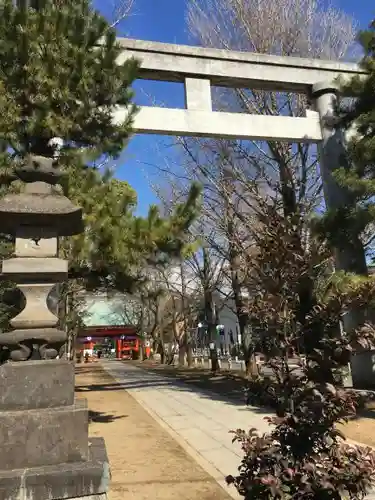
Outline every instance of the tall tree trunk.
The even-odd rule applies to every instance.
[[[254,376],[258,373],[255,360],[254,344],[248,314],[245,309],[245,305],[242,294],[242,281],[239,275],[241,271],[241,260],[240,255],[234,244],[235,231],[234,222],[234,216],[232,212],[231,205],[227,202],[227,228],[229,244],[229,258],[231,277],[231,283],[239,327],[241,338],[241,342],[244,355],[244,359],[246,367],[246,374]]]
[[[294,184],[292,171],[288,164],[292,155],[290,146],[283,145],[289,149],[285,150],[279,145],[273,152],[279,165],[280,173],[281,192],[283,203],[283,208],[285,217],[293,217],[300,218],[300,209],[296,197],[296,189]],[[297,319],[302,325],[305,322],[307,313],[311,310],[315,302],[314,289],[314,283],[310,276],[305,276],[300,280],[298,293],[300,306],[297,312]],[[300,231],[295,234],[296,251],[303,253],[302,244],[302,235]],[[299,350],[303,350],[303,345],[296,346]]]
[[[143,361],[144,359],[144,346],[145,348],[144,341],[144,330],[145,324],[144,311],[143,302],[142,302],[140,314],[139,325],[138,334],[139,332],[139,361]]]
[[[190,337],[187,342],[186,350],[187,364],[189,368],[192,366],[193,362],[193,354],[191,341]]]
[[[178,336],[178,362],[179,366],[184,367],[185,365],[186,345],[186,341],[185,334],[183,333]]]
[[[212,372],[218,372],[219,368],[217,349],[216,340],[217,335],[216,328],[216,321],[212,293],[211,291],[205,291],[205,308],[207,324],[210,352],[211,368]]]
[[[173,365],[174,363],[174,357],[175,353],[173,347],[174,347],[172,343],[169,343],[168,348],[168,352],[166,358],[166,363],[169,365]]]
[[[163,320],[163,308],[161,302],[162,298],[158,297],[156,302],[156,306],[154,316],[155,321],[153,331],[156,332],[159,328],[159,334],[157,338],[157,351],[160,355],[160,363],[164,365],[166,361],[166,357],[164,341],[164,336],[163,327],[164,329]]]
[[[158,345],[157,350],[160,355],[160,362],[161,364],[165,364],[166,362],[166,356],[164,343],[161,337],[158,340]]]
[[[236,264],[237,256],[231,263],[231,278],[235,304],[241,338],[241,343],[244,355],[244,359],[246,367],[246,373],[255,377],[258,373],[255,360],[255,349],[249,317],[245,310],[245,304],[242,295],[240,280],[238,278],[238,268]]]
[[[179,364],[185,365],[185,357],[186,355],[186,360],[189,367],[191,366],[191,351],[190,354],[190,361],[189,357],[190,333],[188,331],[188,322],[187,318],[188,312],[188,306],[186,298],[187,296],[187,288],[186,284],[184,267],[182,262],[180,262],[181,289],[181,304],[182,318],[183,330],[182,339],[180,335],[180,350],[182,346],[183,352],[183,359],[179,358]]]
[[[191,329],[191,325],[188,319],[189,318],[191,318],[189,313],[187,312],[184,316],[184,322],[186,334],[186,352],[187,364],[189,368],[192,366],[193,362],[193,349],[192,340]]]
[[[140,339],[139,346],[139,356],[138,360],[142,362],[144,359],[144,346],[143,339]]]
[[[214,305],[213,296],[209,275],[210,267],[209,258],[207,249],[204,245],[202,248],[203,262],[203,272],[204,278],[203,282],[204,294],[204,307],[207,324],[210,353],[211,367],[212,372],[218,372],[219,368],[216,339],[216,313]]]
[[[179,343],[178,363],[181,367],[185,366],[185,362],[186,346],[183,341]]]

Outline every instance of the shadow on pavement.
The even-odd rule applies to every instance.
[[[375,419],[375,408],[365,408],[357,411],[356,415],[352,418],[350,420],[354,421],[360,419]]]
[[[99,412],[91,410],[89,410],[89,422],[110,423],[122,418],[125,418],[129,415],[123,415],[117,416],[110,414],[105,413],[103,412]]]
[[[171,367],[154,367],[149,365],[128,361],[122,362],[128,365],[130,369],[125,371],[119,370],[114,367],[110,371],[115,377],[118,371],[119,378],[126,377],[123,382],[117,382],[109,384],[95,384],[88,386],[79,386],[75,389],[79,392],[90,391],[106,391],[122,389],[129,390],[141,390],[147,392],[147,388],[153,388],[162,387],[167,389],[172,388],[178,391],[199,393],[202,397],[232,405],[237,406],[240,411],[250,411],[264,415],[273,413],[271,409],[266,408],[256,407],[246,405],[246,391],[247,383],[246,379],[235,377],[231,378],[230,375],[218,375],[214,376],[210,373],[194,370],[186,370],[180,371]],[[141,369],[145,377],[140,380],[140,375],[138,370],[134,370],[134,367]]]
[[[171,384],[169,381],[165,382],[161,381],[157,383],[151,383],[144,381],[146,382],[122,383],[99,384],[79,385],[75,386],[75,392],[92,392],[111,391],[123,389],[125,390],[149,387],[170,386]]]

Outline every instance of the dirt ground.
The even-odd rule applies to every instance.
[[[348,439],[374,447],[375,447],[375,404],[371,402],[366,409],[361,411],[356,418],[348,422],[347,424],[340,426],[340,429]]]
[[[163,365],[150,361],[145,361],[142,363],[136,363],[140,366],[144,366],[151,370],[162,371],[164,375],[174,377],[184,381],[185,383],[194,385],[201,388],[205,388],[221,394],[225,394],[231,399],[240,400],[245,403],[246,379],[244,373],[231,373],[224,371],[217,375],[212,375],[209,369],[193,368],[182,368]],[[360,412],[357,417],[346,424],[339,426],[340,429],[348,439],[371,446],[375,446],[375,403],[371,402],[366,409]]]
[[[201,500],[229,500],[229,496],[180,446],[136,401],[96,364],[85,366],[77,367],[76,380],[76,394],[78,398],[87,397],[90,413],[90,421],[89,431],[91,436],[100,436],[105,439],[112,475],[111,489],[108,500],[176,500],[189,500],[197,498]]]

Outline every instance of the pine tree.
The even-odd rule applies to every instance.
[[[130,86],[136,75],[139,63],[132,59],[118,64],[121,49],[116,41],[116,33],[102,16],[91,7],[91,2],[87,0],[47,0],[33,1],[21,0],[16,3],[12,0],[1,0],[0,5],[0,109],[1,113],[0,136],[1,149],[0,166],[11,168],[28,153],[44,156],[50,156],[55,153],[56,146],[50,143],[52,138],[62,138],[64,146],[60,152],[61,160],[72,165],[75,160],[78,164],[87,162],[88,157],[92,162],[104,155],[115,157],[121,153],[130,133],[135,107],[131,102],[133,94]],[[113,108],[118,105],[129,107],[129,112],[123,123],[114,123],[112,119]]]
[[[338,182],[347,189],[349,204],[335,211],[330,211],[323,220],[322,229],[324,235],[328,235],[334,246],[338,246],[343,243],[347,244],[350,239],[363,238],[369,231],[372,236],[375,219],[375,207],[374,203],[375,187],[375,39],[375,19],[367,31],[360,32],[358,39],[362,47],[364,55],[360,65],[367,75],[356,76],[348,82],[342,85],[341,92],[342,102],[341,109],[339,109],[340,121],[339,125],[352,132],[348,144],[348,161],[343,162],[343,166],[335,174]]]
[[[113,178],[110,172],[102,173],[91,169],[83,171],[77,171],[75,176],[70,176],[69,189],[69,196],[75,203],[83,208],[85,231],[77,236],[62,239],[61,249],[62,257],[69,260],[69,280],[61,289],[60,308],[62,321],[72,339],[82,324],[82,292],[86,290],[93,291],[99,290],[124,292],[140,296],[148,286],[150,270],[156,267],[165,266],[189,246],[187,228],[197,213],[197,198],[200,190],[193,185],[186,202],[176,206],[170,217],[163,218],[156,207],[151,207],[146,218],[135,216],[136,202],[136,193],[127,183]]]
[[[135,213],[137,199],[135,191],[124,181],[120,181],[111,177],[111,172],[101,173],[97,171],[85,171],[70,181],[69,188],[69,196],[77,205],[82,206],[85,225],[84,233],[65,240],[63,247],[65,251],[64,255],[71,263],[71,277],[77,278],[81,276],[85,278],[86,286],[93,289],[103,287],[131,293],[147,280],[148,269],[158,266],[165,266],[189,246],[187,229],[197,215],[198,209],[197,202],[200,190],[197,186],[193,185],[185,202],[177,205],[169,217],[162,217],[157,206],[151,206],[147,217],[137,217]]]
[[[90,240],[90,258],[98,262],[115,263],[125,252],[120,247],[132,241],[132,247],[152,260],[181,251],[184,230],[195,216],[198,191],[194,185],[185,204],[180,205],[171,217],[163,219],[156,207],[152,207],[146,219],[134,217],[135,194],[127,184],[114,179],[111,171],[103,172],[98,166],[105,160],[117,158],[124,148],[131,132],[131,127],[136,108],[132,101],[133,93],[131,87],[139,65],[133,58],[119,64],[122,48],[116,43],[116,33],[102,16],[92,8],[90,0],[21,0],[15,4],[12,0],[0,0],[0,142],[2,146],[0,160],[2,180],[6,182],[6,175],[29,153],[44,156],[59,154],[59,160],[67,174],[64,184],[66,194],[84,209],[86,228],[86,243]],[[118,105],[129,109],[128,113],[123,123],[114,122],[111,115]],[[62,147],[57,151],[56,137],[62,139]]]
[[[111,172],[103,172],[98,166],[119,157],[131,133],[133,117],[137,110],[132,101],[133,93],[131,87],[140,63],[133,59],[122,60],[122,50],[116,41],[116,34],[104,17],[94,10],[89,0],[0,0],[0,183],[5,190],[17,189],[17,167],[30,154],[49,157],[58,155],[58,163],[66,174],[62,182],[66,195],[83,208],[85,228],[84,234],[63,241],[63,255],[69,259],[71,278],[81,285],[95,287],[102,286],[128,290],[138,283],[142,268],[156,261],[162,261],[178,253],[185,245],[184,230],[195,216],[198,191],[194,186],[187,201],[176,209],[175,214],[165,220],[154,206],[145,220],[134,216],[136,196],[127,184],[114,179]],[[113,112],[119,106],[128,110],[123,122],[113,121]]]
[[[115,31],[110,29],[105,19],[92,8],[89,1],[83,0],[74,1],[66,0],[52,1],[0,0],[0,195],[19,188],[19,182],[10,183],[17,179],[17,167],[28,154],[54,156],[56,147],[50,140],[58,136],[64,142],[60,155],[60,165],[71,174],[85,166],[88,160],[92,166],[95,160],[104,156],[115,157],[120,154],[130,134],[132,121],[136,108],[131,104],[132,94],[130,86],[135,77],[138,66],[138,61],[128,60],[122,64],[115,62],[122,51],[117,44]],[[15,292],[12,284],[2,282],[0,289],[0,327],[6,330],[9,317],[15,312],[11,300]],[[112,111],[115,105],[127,106],[130,111],[123,123],[113,124]],[[1,234],[0,256],[3,260],[12,254],[12,240]]]
[[[343,121],[346,127],[351,126],[355,124],[357,134],[355,134],[350,142],[350,147],[349,152],[353,162],[354,172],[358,180],[365,180],[374,181],[375,175],[375,103],[374,99],[375,91],[375,18],[370,25],[369,30],[360,32],[359,39],[364,52],[364,56],[361,62],[361,68],[367,72],[367,76],[363,78],[358,76],[354,77],[349,83],[343,87],[343,95],[354,98],[350,106],[346,107]],[[353,186],[359,189],[362,193],[375,191],[373,183],[369,184],[370,189],[366,190],[366,182]]]

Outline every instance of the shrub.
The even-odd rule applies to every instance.
[[[266,206],[264,210],[264,230],[260,232],[257,242],[258,254],[253,263],[254,289],[258,290],[249,303],[249,316],[255,317],[263,332],[261,343],[268,364],[272,369],[273,377],[259,377],[249,382],[249,403],[267,405],[275,410],[276,416],[269,419],[270,432],[261,436],[253,428],[248,432],[236,430],[233,438],[241,443],[244,454],[237,477],[229,476],[227,482],[234,485],[240,494],[247,499],[267,500],[272,499],[317,500],[349,498],[362,499],[375,479],[375,455],[371,449],[347,445],[336,426],[354,416],[359,405],[363,405],[363,395],[344,387],[344,371],[347,367],[353,348],[368,348],[373,344],[374,328],[367,321],[367,308],[375,303],[375,279],[329,272],[329,261],[324,244],[312,241],[307,251],[299,245],[303,221],[297,216],[286,218],[278,213],[277,207]],[[288,362],[289,352],[302,347],[307,361],[298,368],[290,368]],[[345,331],[339,326],[349,311],[355,311],[362,327]]]

